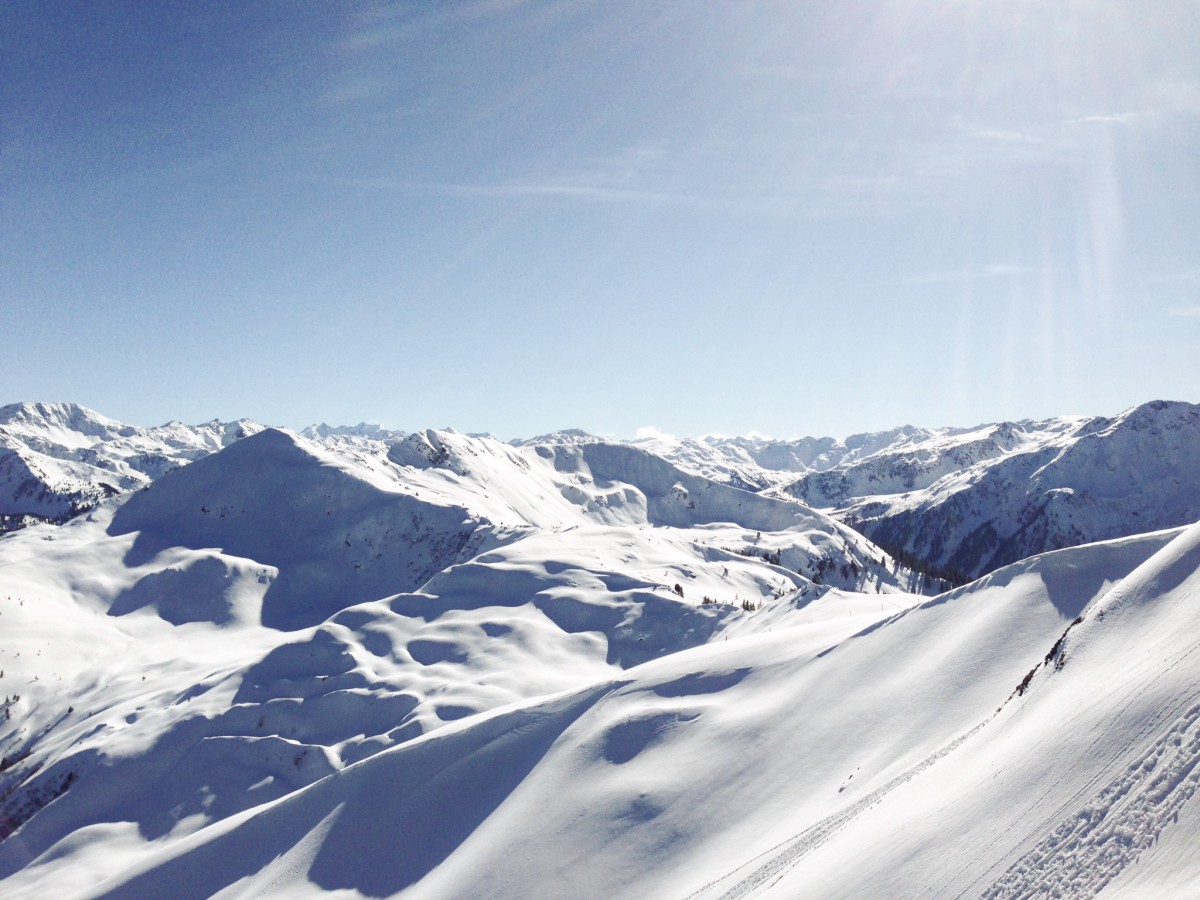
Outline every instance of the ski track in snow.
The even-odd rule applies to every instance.
[[[750,866],[767,859],[719,895],[719,900],[732,900],[747,896],[762,886],[774,883],[805,856],[825,843],[846,825],[868,809],[876,805],[890,792],[918,775],[952,752],[991,721],[990,717],[944,746],[908,770],[844,809],[831,815],[762,853],[720,878],[705,885],[685,898],[689,900],[712,896],[721,886]]]
[[[995,900],[1033,896],[1094,896],[1156,842],[1164,828],[1177,821],[1179,811],[1200,787],[1200,702],[1175,721],[1170,730],[1114,779],[1016,861],[1005,874],[981,893],[981,900]]]

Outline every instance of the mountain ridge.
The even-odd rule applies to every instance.
[[[618,445],[638,448],[693,475],[751,493],[797,499],[849,524],[915,567],[962,582],[1032,553],[1186,523],[1200,517],[1200,452],[1200,405],[1153,400],[1113,416],[1072,416],[933,429],[904,426],[842,438],[801,438],[792,442],[760,437],[711,436],[681,440],[660,436],[617,442],[574,428],[505,443],[510,447]],[[247,419],[190,426],[175,422],[149,428],[126,425],[75,404],[11,404],[0,409],[0,522],[6,531],[37,521],[61,522],[87,511],[106,498],[143,487],[161,475],[208,455],[266,427]],[[354,426],[311,425],[297,433],[341,458],[378,467],[380,461],[441,433],[457,439],[453,430],[393,431],[364,423]],[[1154,476],[1133,469],[1131,484],[1094,484],[1103,466],[1121,467],[1098,458],[1125,453],[1155,463]],[[1147,503],[1142,494],[1170,485],[1164,496]]]

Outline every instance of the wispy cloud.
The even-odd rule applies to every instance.
[[[690,194],[579,183],[553,183],[516,183],[497,185],[445,185],[439,186],[447,192],[467,196],[523,197],[536,198],[557,198],[605,203],[668,204],[697,207],[716,208],[724,205],[721,200]]]
[[[584,160],[575,173],[563,179],[569,183],[583,183],[597,185],[627,185],[639,181],[655,170],[659,169],[669,160],[670,154],[667,144],[662,141],[641,141],[616,151]]]
[[[528,4],[530,0],[474,0],[452,4],[399,4],[374,10],[358,17],[359,26],[354,32],[338,41],[338,48],[345,51],[370,51],[387,48],[398,42],[411,40],[433,30],[457,23],[473,21],[510,12]]]
[[[724,209],[743,201],[741,197],[673,188],[680,180],[672,175],[669,149],[660,142],[640,142],[610,153],[579,160],[572,166],[504,181],[489,182],[434,182],[384,177],[328,177],[314,176],[314,180],[357,189],[436,194],[452,197],[473,198],[521,198],[613,204],[670,205],[695,208]]]
[[[708,197],[677,192],[659,191],[581,183],[543,182],[517,182],[494,184],[416,182],[400,179],[331,177],[318,180],[347,187],[371,190],[440,194],[446,196],[496,198],[568,199],[604,203],[668,204],[716,208],[726,205],[725,201]]]
[[[982,159],[1008,159],[1026,162],[1039,162],[1059,158],[1064,151],[1063,141],[1042,126],[1028,123],[1019,127],[1003,126],[960,120],[957,124],[957,140],[952,141],[946,148],[953,154],[965,154],[965,158],[977,162]]]
[[[1055,123],[1061,126],[1082,125],[1109,125],[1113,124],[1127,126],[1132,124],[1139,120],[1154,115],[1152,111],[1135,111],[1137,112],[1114,113],[1091,115],[1063,120]]]
[[[1030,267],[1013,264],[994,264],[976,269],[941,270],[915,274],[902,279],[903,284],[933,284],[1024,277],[1036,274],[1037,270]]]
[[[1154,123],[1170,116],[1179,115],[1195,116],[1200,113],[1200,80],[1159,80],[1145,87],[1135,101],[1135,108],[1124,111],[1106,111],[1069,118],[1056,122],[1056,126],[1099,125],[1114,125],[1129,126]]]
[[[1168,316],[1180,318],[1200,318],[1200,305],[1194,305],[1192,306],[1167,308],[1166,313]]]

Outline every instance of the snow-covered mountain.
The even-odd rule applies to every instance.
[[[661,443],[613,443],[574,430],[514,444],[447,431],[312,428],[300,434],[255,425],[180,427],[170,470],[115,493],[61,524],[35,523],[0,537],[0,891],[5,897],[414,896],[740,897],[745,896],[1185,896],[1200,877],[1191,849],[1200,835],[1200,620],[1200,526],[1149,531],[1026,558],[941,595],[863,535],[783,489],[808,464],[859,479],[896,444],[962,464],[871,503],[957,494],[995,501],[995,523],[1012,516],[1003,491],[1063,491],[1057,471],[1086,474],[1088,496],[1120,501],[1129,522],[1149,521],[1187,493],[1193,407],[1157,403],[1109,420],[1069,420],[949,433],[897,433],[801,450],[752,439],[726,442],[753,465],[777,457],[773,488],[751,490],[689,470]],[[52,459],[88,449],[113,473],[124,448],[168,440],[73,407],[7,407],[5,440]]]
[[[635,444],[697,474],[750,489],[758,490],[795,482],[797,475],[849,467],[862,460],[884,453],[956,433],[954,429],[929,430],[905,426],[883,432],[858,434],[843,439],[807,437],[789,441],[758,437],[708,435],[694,440],[660,436],[638,439]]]
[[[1200,405],[1155,400],[1112,417],[1070,417],[989,424],[968,428],[923,429],[907,426],[880,433],[854,435],[846,439],[810,438],[786,442],[750,438],[648,439],[636,444],[698,475],[774,495],[789,495],[833,514],[908,561],[963,582],[1030,555],[1099,540],[1190,523],[1200,518]]]
[[[691,474],[747,491],[800,500],[849,524],[909,564],[960,583],[1030,555],[1077,544],[1190,523],[1200,517],[1200,405],[1156,401],[1108,418],[1066,417],[955,428],[926,429],[908,426],[845,438],[805,438],[788,442],[757,437],[645,438],[627,443]],[[61,522],[118,493],[139,488],[165,472],[205,456],[264,427],[248,420],[190,426],[174,423],[147,429],[125,425],[73,404],[21,404],[0,408],[0,524],[8,530],[35,521]],[[408,436],[364,423],[353,427],[310,426],[300,433],[340,459],[371,467]],[[575,428],[510,443],[515,448],[615,443]]]
[[[62,522],[89,509],[103,499],[137,489],[177,467],[210,454],[244,436],[262,430],[262,426],[245,419],[230,423],[212,422],[195,426],[174,422],[148,429],[117,422],[79,405],[68,403],[19,403],[0,407],[0,531],[38,521]]]
[[[826,641],[916,603],[904,589],[915,581],[853,530],[795,501],[760,496],[691,475],[637,448],[594,442],[514,447],[492,439],[425,430],[394,443],[386,455],[349,458],[299,435],[266,428],[60,525],[29,526],[0,540],[0,624],[12,638],[0,650],[0,688],[10,684],[0,736],[0,878],[13,877],[10,895],[43,891],[48,872],[59,897],[88,892],[97,867],[114,875],[135,857],[305,786],[360,760],[492,710],[610,680],[648,661],[754,630],[804,620]],[[72,862],[44,869],[29,862],[63,856]]]
[[[906,553],[926,567],[961,572],[960,579],[976,577],[1033,554],[1099,540],[1191,523],[1200,518],[1200,405],[1156,402],[1131,409],[1114,418],[1059,419],[1036,423],[1004,423],[881,453],[857,463],[802,478],[785,491],[831,512],[883,545]]]

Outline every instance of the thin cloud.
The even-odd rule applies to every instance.
[[[668,204],[713,208],[723,205],[720,201],[695,195],[590,184],[550,183],[510,183],[491,185],[465,184],[432,184],[407,186],[414,190],[426,190],[466,197],[497,197],[558,198],[607,203]]]
[[[903,284],[933,284],[1024,277],[1036,274],[1037,270],[1030,267],[1014,264],[994,264],[976,269],[941,270],[915,274],[901,279]]]
[[[1035,270],[1029,267],[1012,264],[995,264],[984,268],[983,273],[984,277],[1022,276],[1027,275],[1034,274]]]
[[[944,145],[943,152],[949,152],[949,158],[961,165],[965,158],[974,165],[980,161],[981,156],[986,159],[1007,159],[1025,162],[1041,162],[1061,157],[1065,150],[1062,139],[1039,126],[1019,127],[996,127],[988,124],[961,120],[954,123],[957,127],[957,138]]]
[[[1194,305],[1192,306],[1167,308],[1166,313],[1168,316],[1180,318],[1200,318],[1200,305]]]
[[[777,213],[785,211],[813,213],[812,208],[804,204],[811,199],[800,194],[715,196],[589,183],[572,183],[555,181],[482,184],[444,182],[416,182],[398,179],[327,176],[309,176],[309,180],[343,187],[366,190],[437,194],[450,197],[471,198],[501,198],[575,201],[600,204],[629,204],[684,207],[693,209],[731,213]]]
[[[1090,125],[1094,124],[1105,125],[1115,124],[1125,126],[1129,125],[1140,119],[1154,115],[1149,111],[1142,111],[1138,112],[1115,113],[1096,115],[1092,115],[1064,120],[1056,124],[1061,126],[1082,125]]]
[[[476,1],[436,6],[432,4],[425,10],[413,5],[403,4],[367,13],[358,17],[361,26],[351,34],[336,42],[337,49],[347,52],[383,50],[398,42],[410,41],[436,29],[462,22],[470,22],[506,13],[528,4],[530,0],[474,0]]]
[[[562,181],[569,183],[580,183],[598,186],[626,186],[645,179],[649,171],[669,161],[668,146],[662,141],[638,142],[615,152],[590,159],[575,173],[564,177]]]
[[[654,186],[661,181],[658,171],[668,159],[668,148],[660,142],[640,142],[612,153],[583,160],[575,170],[500,183],[422,182],[384,178],[339,178],[320,179],[344,186],[364,189],[436,193],[450,196],[469,197],[566,199],[602,203],[668,204],[695,207],[718,208],[727,206],[731,200],[682,191],[660,190]]]

